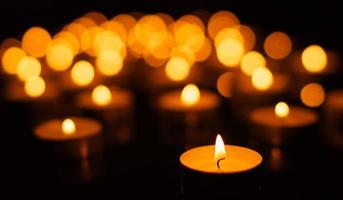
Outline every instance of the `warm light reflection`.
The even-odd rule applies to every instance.
[[[123,66],[123,60],[122,58],[117,51],[109,49],[107,49],[102,51],[101,51],[97,58],[96,59],[96,66],[100,73],[107,76],[112,76],[117,74],[122,70]]]
[[[29,79],[30,77],[39,76],[41,72],[41,64],[38,59],[34,58],[35,57],[26,56],[21,59],[18,64],[17,75],[20,80],[25,81]]]
[[[81,60],[83,61],[77,61],[79,62],[75,63],[71,70],[71,77],[74,83],[80,86],[85,86],[91,83],[94,77],[94,69],[92,65],[87,61]]]
[[[173,57],[167,62],[165,70],[166,74],[166,76],[170,79],[174,81],[181,81],[186,79],[190,73],[190,70],[191,68],[188,62],[184,59],[180,57]]]
[[[280,118],[286,118],[289,114],[290,110],[288,105],[284,102],[280,102],[276,104],[275,109],[275,115]]]
[[[2,66],[5,72],[9,74],[16,74],[19,62],[22,58],[26,56],[26,54],[21,48],[15,47],[9,47],[4,53],[2,57]]]
[[[74,53],[72,49],[66,45],[61,43],[53,43],[46,56],[46,59],[49,66],[50,67],[54,70],[57,71],[64,71],[69,68],[72,64],[74,56]]]
[[[66,119],[62,122],[62,128],[61,126],[62,132],[62,133],[66,135],[70,135],[74,134],[76,129],[75,124],[71,119],[68,118]]]
[[[273,82],[273,75],[269,69],[264,67],[258,67],[258,68],[254,70],[251,78],[253,86],[257,89],[263,91],[267,90],[272,86]]]
[[[323,87],[319,84],[315,83],[311,83],[306,85],[302,88],[300,95],[301,99],[301,100],[306,106],[311,107],[317,107],[323,104],[323,103],[325,99],[325,91]]]
[[[292,49],[292,42],[290,38],[286,33],[282,32],[273,32],[267,37],[264,43],[264,49],[267,55],[272,58],[275,59],[282,59],[289,55]]]
[[[228,67],[234,67],[238,65],[239,64],[244,53],[244,48],[242,44],[238,40],[232,39],[229,38],[222,41],[217,47],[217,56],[220,62],[224,65]]]
[[[229,11],[219,11],[214,14],[213,14],[209,20],[207,30],[208,34],[210,38],[214,39],[219,31],[225,28],[232,27],[240,23],[239,20],[235,14]]]
[[[96,104],[100,106],[104,106],[109,104],[110,103],[112,99],[112,95],[111,92],[107,86],[103,85],[98,85],[100,86],[95,87],[92,92],[92,101]]]
[[[200,99],[200,91],[198,87],[194,84],[187,84],[183,89],[181,93],[181,102],[186,105],[189,106],[195,105]]]
[[[219,133],[216,138],[215,144],[215,148],[214,157],[216,163],[221,159],[225,159],[226,157],[226,155],[225,146],[222,138]]]
[[[67,31],[63,31],[58,33],[54,36],[54,40],[56,44],[56,41],[65,41],[62,43],[66,43],[63,45],[65,45],[71,48],[73,52],[74,55],[78,54],[80,50],[80,46],[79,42],[78,37],[71,32]]]
[[[318,45],[312,45],[308,47],[302,52],[302,57],[301,57],[303,65],[307,71],[311,72],[312,73],[316,73],[320,72],[324,70],[327,64],[327,55],[323,48]]]
[[[239,29],[241,34],[243,37],[244,41],[244,45],[245,51],[249,51],[254,48],[256,40],[256,37],[254,32],[249,26],[245,25],[239,25]]]
[[[51,37],[49,33],[43,28],[39,27],[32,27],[25,32],[23,37],[22,40],[22,47],[24,50],[26,52],[30,55],[34,57],[38,57],[39,58],[45,56],[50,46],[51,41]]]
[[[219,77],[217,81],[217,89],[220,94],[225,97],[228,98],[232,96],[232,89],[234,78],[234,74],[231,72],[226,72]]]
[[[256,51],[250,51],[243,56],[241,62],[241,68],[243,72],[247,75],[251,76],[254,70],[259,67],[265,67],[266,65],[266,61],[262,54]]]
[[[42,95],[45,91],[46,87],[45,82],[42,77],[36,76],[38,77],[31,77],[26,81],[24,86],[25,92],[28,96],[33,97],[38,97]]]

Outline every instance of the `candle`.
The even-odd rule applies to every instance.
[[[158,113],[161,126],[161,139],[168,144],[179,146],[190,146],[202,144],[205,144],[211,136],[218,122],[218,110],[220,103],[219,97],[214,93],[207,90],[200,90],[195,84],[187,84],[182,91],[172,91],[161,95],[158,99],[157,105],[160,112]]]
[[[43,142],[49,146],[57,157],[63,159],[78,159],[88,157],[95,154],[101,153],[102,149],[102,139],[101,135],[102,127],[100,123],[94,120],[86,118],[76,117],[72,117],[62,120],[58,119],[54,119],[40,124],[34,129],[34,134],[37,139]]]
[[[296,106],[289,106],[284,102],[280,102],[274,107],[266,107],[258,108],[254,110],[249,114],[249,118],[252,124],[253,136],[269,144],[276,145],[286,144],[288,140],[292,140],[302,136],[302,135],[308,133],[315,134],[309,131],[317,125],[319,118],[318,114],[308,109]],[[314,135],[309,137],[316,137]]]
[[[325,123],[324,129],[325,137],[328,143],[332,146],[336,148],[341,149],[343,146],[343,138],[342,134],[343,126],[342,128],[343,110],[343,91],[342,89],[338,89],[336,90],[330,91],[327,96],[327,99],[324,105],[324,125]]]
[[[217,196],[227,195],[232,196],[238,195],[240,196],[245,194],[238,194],[244,190],[251,192],[250,190],[253,182],[254,182],[252,178],[256,172],[257,167],[262,163],[262,156],[257,152],[251,149],[244,147],[232,145],[225,145],[220,135],[217,135],[215,145],[200,146],[187,151],[180,156],[180,160],[182,167],[182,173],[184,193],[191,195],[196,195],[197,192],[199,196],[210,194]]]
[[[232,107],[237,115],[241,117],[246,118],[248,113],[252,110],[257,107],[265,106],[270,104],[276,100],[281,98],[286,95],[289,89],[289,85],[290,81],[289,77],[283,74],[277,73],[271,73],[267,68],[261,67],[255,69],[251,76],[245,75],[242,73],[237,74],[236,78],[234,82],[232,100]]]
[[[128,91],[124,89],[116,87],[108,87],[104,85],[98,85],[91,91],[87,91],[83,92],[76,96],[75,101],[76,106],[81,109],[86,116],[90,116],[95,118],[104,123],[105,140],[107,144],[127,144],[132,138],[132,126],[133,120],[132,116],[133,98],[132,94]]]

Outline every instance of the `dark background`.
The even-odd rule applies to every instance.
[[[307,45],[315,43],[342,53],[343,38],[342,31],[342,7],[338,1],[283,1],[213,0],[206,1],[202,0],[179,1],[173,0],[153,0],[149,1],[137,0],[100,0],[96,1],[78,0],[29,0],[25,1],[11,0],[0,3],[0,40],[10,37],[20,37],[27,28],[36,25],[42,26],[52,31],[56,31],[65,24],[90,11],[98,11],[103,13],[109,18],[117,14],[138,11],[146,13],[166,12],[176,18],[198,9],[203,9],[212,13],[219,10],[229,10],[235,13],[243,24],[251,25],[258,30],[260,41],[269,33],[278,30],[287,32],[297,43],[296,47],[301,48]],[[20,137],[18,132],[24,128],[23,121],[18,121],[16,132],[6,126],[0,134],[11,134],[3,138],[2,147],[5,154],[4,159],[5,166],[3,183],[8,185],[2,191],[8,190],[11,195],[41,196],[45,198],[70,195],[83,198],[92,196],[99,197],[118,198],[122,199],[135,196],[147,198],[180,199],[178,168],[178,151],[174,152],[161,148],[157,154],[152,153],[156,141],[147,141],[152,138],[145,138],[144,134],[154,129],[154,124],[149,127],[139,127],[138,135],[138,144],[129,150],[125,149],[119,150],[128,153],[129,158],[122,158],[118,160],[127,162],[128,167],[120,167],[108,177],[90,184],[80,185],[62,185],[47,177],[43,177],[41,171],[37,169],[42,161],[36,154],[35,144],[29,136],[29,130],[25,137]],[[314,162],[313,169],[303,169],[294,173],[268,174],[266,179],[270,190],[266,196],[272,199],[297,199],[321,197],[330,199],[334,198],[341,199],[342,195],[340,191],[343,182],[341,170],[337,170],[342,165],[341,152],[333,151],[323,148],[319,153],[318,163]],[[147,118],[149,111],[145,106],[144,97],[140,96],[139,108],[136,112],[138,124],[144,124],[139,119]],[[9,113],[13,112],[19,115],[25,114],[3,108],[7,106],[2,103],[2,109]],[[28,116],[20,116],[19,119],[30,120]],[[112,160],[110,164],[116,165],[116,160]]]

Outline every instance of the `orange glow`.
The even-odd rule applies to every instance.
[[[254,32],[249,26],[243,25],[239,25],[239,29],[242,36],[243,36],[244,42],[244,46],[246,51],[249,51],[254,48],[256,40],[256,37]]]
[[[317,107],[323,104],[323,103],[325,99],[325,91],[323,87],[319,84],[315,83],[310,83],[303,87],[300,94],[301,100],[306,106],[311,107]]]
[[[233,28],[226,28],[221,30],[216,36],[214,40],[215,46],[218,47],[224,40],[229,39],[233,39],[239,42],[243,45],[244,44],[244,40],[243,36],[237,26]]]
[[[179,22],[181,26],[184,23],[196,25],[198,27],[204,32],[205,32],[205,26],[199,17],[198,17],[194,15],[186,15],[182,16],[182,17],[178,19],[178,24]]]
[[[167,62],[166,66],[165,71],[168,78],[174,81],[180,81],[184,80],[189,76],[191,67],[187,61],[184,58],[180,57],[173,57]]]
[[[219,77],[217,81],[217,89],[220,94],[225,97],[228,98],[232,96],[232,88],[234,76],[235,75],[231,72],[226,72]]]
[[[157,13],[156,15],[160,17],[164,22],[167,26],[172,23],[174,22],[174,20],[172,16],[168,14],[164,13]]]
[[[276,104],[275,109],[275,115],[280,118],[286,118],[289,114],[290,110],[288,105],[284,102],[280,102]]]
[[[67,135],[71,135],[75,133],[76,129],[75,124],[72,119],[66,118],[68,119],[63,120],[61,129],[63,134]]]
[[[262,54],[256,51],[250,51],[243,56],[241,62],[241,69],[246,75],[251,76],[254,70],[259,67],[265,67],[266,65],[266,61]]]
[[[203,31],[196,25],[188,23],[185,23],[178,27],[179,28],[174,28],[174,33],[175,41],[177,46],[183,48],[188,48],[195,52],[199,51],[204,44],[205,40],[205,36]]]
[[[41,72],[41,64],[37,58],[26,56],[22,58],[21,58],[18,64],[17,75],[20,80],[25,81],[29,79],[30,77],[39,76]]]
[[[275,59],[282,59],[288,56],[290,53],[292,49],[292,42],[290,38],[286,33],[282,32],[273,32],[267,37],[264,43],[264,49],[267,55],[272,58]]]
[[[194,84],[187,84],[183,89],[181,93],[181,101],[184,105],[188,106],[192,106],[199,102],[200,98],[200,91],[198,87]]]
[[[251,78],[253,86],[257,89],[262,91],[266,91],[267,90],[272,86],[273,82],[273,75],[269,69],[264,67],[258,67],[258,68],[254,70]]]
[[[136,24],[136,20],[133,16],[126,14],[121,14],[119,15],[118,15],[114,17],[113,17],[111,21],[116,21],[123,25],[125,27],[127,34],[133,26]]]
[[[109,89],[109,88],[104,85],[100,85],[96,87],[95,87],[92,92],[92,101],[96,104],[100,106],[104,106],[109,104],[110,103],[112,99],[112,95],[110,90]]]
[[[65,31],[67,31],[74,35],[78,40],[78,44],[79,48],[78,46],[79,51],[83,50],[81,46],[82,35],[87,31],[86,27],[81,24],[77,23],[72,23],[70,24],[65,27]]]
[[[94,41],[96,37],[102,30],[100,27],[96,26],[93,26],[89,28],[84,32],[83,33],[81,37],[81,46],[80,46],[82,51],[84,51],[89,55],[95,57],[96,55],[96,53],[93,44],[94,46]]]
[[[124,26],[120,23],[112,20],[113,21],[108,21],[101,24],[101,27],[118,35],[124,43],[126,42],[127,38],[127,32]]]
[[[213,39],[215,38],[218,32],[225,28],[232,27],[240,23],[238,18],[237,18],[235,14],[229,11],[219,11],[214,14],[213,14],[209,20],[207,30],[209,37]]]
[[[88,18],[92,20],[98,25],[99,25],[104,22],[107,21],[107,17],[101,13],[99,12],[93,11],[91,12],[90,12],[84,15],[84,17]]]
[[[184,59],[188,62],[191,67],[195,61],[195,55],[194,50],[193,52],[190,48],[184,47],[177,47],[173,48],[171,52],[170,57],[180,57]]]
[[[312,45],[308,47],[302,52],[302,57],[301,57],[303,65],[307,71],[311,72],[312,73],[317,73],[322,71],[326,68],[327,64],[327,55],[323,48],[318,45]]]
[[[217,57],[220,62],[225,66],[230,67],[235,67],[239,64],[244,53],[244,48],[242,44],[238,41],[234,39],[229,38],[224,40],[217,46]]]
[[[106,50],[101,51],[97,58],[96,59],[96,66],[100,73],[107,76],[112,76],[117,74],[122,70],[123,66],[123,60],[122,58],[117,51],[109,49],[104,49]]]
[[[50,46],[51,41],[51,37],[49,33],[43,28],[39,27],[32,27],[25,32],[23,37],[22,40],[22,47],[26,53],[27,52],[30,55],[34,57],[40,58],[45,56]]]
[[[25,81],[25,87],[24,85],[25,93],[28,95],[35,98],[41,96],[45,91],[46,87],[45,82],[42,77],[37,76],[33,76],[35,77],[30,77],[29,79]]]
[[[211,55],[212,49],[211,41],[207,38],[206,37],[202,47],[201,48],[198,52],[197,51],[195,56],[196,56],[195,60],[199,62],[204,61]]]
[[[74,83],[79,86],[85,86],[89,84],[93,81],[94,77],[94,69],[92,65],[87,61],[81,60],[83,61],[77,61],[79,62],[75,63],[71,70],[71,77]]]
[[[19,62],[22,58],[26,56],[26,54],[21,48],[15,47],[9,47],[4,53],[2,57],[2,66],[5,72],[9,74],[16,74]]]
[[[225,159],[226,157],[226,155],[225,146],[222,138],[219,133],[216,138],[215,145],[214,159],[215,161],[216,162],[221,159]]]
[[[149,55],[144,57],[144,61],[150,66],[155,67],[159,67],[163,66],[166,62],[166,60],[162,60],[154,57],[155,56]]]
[[[68,69],[72,64],[74,56],[74,52],[73,51],[70,47],[65,44],[61,43],[52,43],[52,45],[51,47],[48,51],[46,58],[48,64],[53,70],[58,71],[64,71]]]
[[[125,58],[126,54],[126,48],[124,43],[121,39],[117,34],[110,31],[106,31],[102,30],[104,31],[99,31],[96,35],[93,41],[91,48],[95,55],[99,55],[102,51],[107,50],[113,50],[118,52],[122,58]]]
[[[55,35],[53,43],[59,41],[65,41],[62,43],[67,43],[71,48],[73,50],[73,54],[75,55],[79,53],[80,49],[80,46],[78,38],[72,33],[71,32],[63,31]]]
[[[86,28],[88,28],[92,27],[97,26],[96,22],[92,19],[88,17],[81,17],[73,21],[76,23],[79,23],[80,24]]]

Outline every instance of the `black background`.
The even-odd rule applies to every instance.
[[[234,12],[239,18],[243,24],[251,25],[259,30],[260,41],[270,32],[278,30],[285,31],[298,42],[296,47],[300,48],[313,43],[342,52],[343,39],[342,30],[342,7],[338,1],[283,1],[213,0],[208,1],[200,0],[183,1],[169,0],[136,1],[132,0],[104,0],[98,1],[76,0],[47,0],[43,1],[35,0],[22,1],[12,0],[0,3],[0,40],[10,37],[20,37],[25,30],[34,25],[42,26],[50,30],[55,31],[74,19],[90,11],[99,11],[105,14],[109,18],[117,14],[138,11],[146,13],[167,12],[175,18],[201,8],[212,13],[219,10],[229,10]],[[182,198],[179,190],[178,163],[177,159],[180,152],[172,152],[162,148],[159,153],[152,153],[154,147],[158,145],[155,140],[148,141],[155,136],[144,137],[146,133],[154,130],[154,123],[145,130],[140,127],[137,145],[128,152],[132,159],[124,159],[130,166],[94,183],[82,185],[61,185],[43,176],[37,168],[40,162],[35,145],[31,137],[21,137],[19,133],[5,125],[8,121],[4,120],[4,128],[1,134],[6,135],[2,140],[5,166],[3,184],[7,185],[4,190],[9,189],[11,195],[22,194],[26,195],[41,196],[45,198],[60,196],[67,198],[68,195],[79,197],[102,197],[106,196],[113,199],[137,196],[143,198],[163,198],[178,199]],[[314,162],[314,168],[302,170],[293,173],[275,174],[267,176],[269,186],[274,184],[276,188],[270,187],[267,196],[272,199],[332,198],[342,199],[341,189],[343,182],[341,168],[342,153],[324,148],[319,153],[318,163]],[[146,103],[143,96],[138,104],[139,108],[136,112],[137,124],[145,124],[140,119],[146,118],[150,111],[143,106]],[[15,113],[19,115],[24,114],[6,109],[6,104],[1,104],[4,113]],[[16,131],[22,131],[24,121],[18,121]],[[29,121],[30,116],[21,116],[18,118]],[[310,155],[314,158],[318,155]]]

